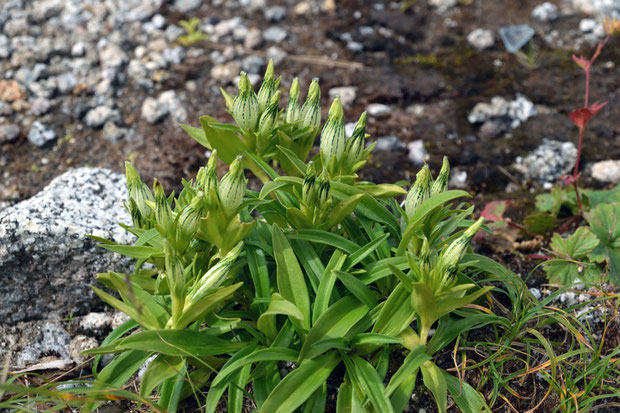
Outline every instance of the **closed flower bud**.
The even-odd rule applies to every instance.
[[[153,187],[155,195],[155,202],[156,206],[155,211],[155,218],[157,223],[164,231],[167,234],[170,230],[172,228],[173,222],[172,214],[163,188],[160,182],[156,178],[154,181]]]
[[[317,206],[323,206],[330,198],[330,185],[329,176],[325,167],[322,173],[318,179],[318,193]]]
[[[308,95],[304,104],[301,109],[302,127],[306,127],[309,126],[317,128],[321,125],[321,112],[320,99],[321,93],[318,78],[314,78],[310,84]]]
[[[214,205],[212,204],[217,200],[212,197],[218,197],[218,188],[219,184],[217,174],[217,151],[213,150],[210,156],[205,173],[203,182],[202,187],[209,205]]]
[[[299,105],[300,91],[299,86],[299,82],[298,78],[295,78],[292,83],[289,93],[289,98],[286,110],[286,123],[293,123],[299,120],[301,116],[301,109]]]
[[[346,137],[343,112],[340,98],[336,98],[333,102],[329,111],[328,118],[321,133],[320,148],[322,152],[326,163],[328,164],[330,159],[334,158],[338,160],[342,157],[345,147]]]
[[[191,240],[198,229],[200,220],[202,216],[203,197],[197,196],[179,213],[177,225],[178,233],[181,240],[188,242]]]
[[[125,162],[126,172],[126,182],[128,193],[128,197],[134,201],[143,218],[145,219],[149,217],[151,210],[145,201],[155,201],[151,191],[148,187],[142,180],[138,172],[130,162]]]
[[[345,167],[350,168],[356,163],[362,160],[361,156],[364,149],[367,112],[364,112],[358,121],[351,137],[346,141],[344,155],[344,163]]]
[[[430,197],[432,180],[431,174],[428,165],[424,165],[424,167],[417,173],[415,182],[407,195],[405,203],[405,211],[408,218],[412,217],[417,209],[424,201]]]
[[[262,114],[259,121],[258,131],[259,135],[264,136],[270,136],[275,126],[277,126],[278,105],[279,101],[280,93],[278,90],[273,96],[271,102],[266,109]]]
[[[245,72],[242,72],[239,84],[239,92],[233,101],[232,115],[239,127],[245,131],[253,131],[256,129],[260,114],[260,110],[258,100],[256,95]]]
[[[448,182],[450,170],[450,167],[448,159],[446,156],[444,156],[441,170],[435,181],[432,186],[431,194],[433,195],[439,193],[445,192],[448,188]]]
[[[238,156],[232,163],[228,172],[222,179],[219,186],[219,196],[221,204],[225,214],[228,218],[234,215],[237,209],[242,202],[246,187],[246,182],[242,162],[242,156]]]
[[[209,289],[215,288],[222,284],[239,255],[243,246],[243,242],[240,242],[217,263],[211,268],[196,282],[189,295],[189,301],[195,302],[204,297]]]
[[[183,297],[183,295],[185,284],[184,268],[182,263],[174,250],[167,241],[163,242],[165,258],[165,272],[172,297],[179,298]]]
[[[471,241],[483,224],[484,218],[481,218],[466,230],[459,238],[455,240],[442,252],[437,265],[443,272],[451,272],[455,270],[459,262]]]
[[[302,202],[309,207],[313,207],[316,200],[316,185],[315,187],[316,178],[314,166],[313,161],[309,162],[302,189]]]
[[[274,93],[276,88],[274,76],[274,65],[273,60],[270,60],[268,65],[260,88],[257,97],[259,105],[260,112],[262,113],[270,104],[272,96]]]

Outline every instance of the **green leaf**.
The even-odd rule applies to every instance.
[[[400,282],[395,289],[390,294],[388,298],[384,303],[379,314],[376,322],[371,332],[392,336],[397,336],[410,325],[415,317],[415,313],[411,305],[411,297],[409,291]]]
[[[260,316],[257,323],[257,328],[273,341],[277,334],[275,319],[275,316],[279,314],[286,315],[290,318],[293,324],[303,321],[304,316],[295,304],[285,299],[279,293],[273,293],[269,304],[269,308],[264,312]]]
[[[133,307],[116,298],[105,292],[97,288],[98,287],[91,286],[94,292],[106,303],[116,309],[126,314],[138,323],[144,328],[149,329],[155,329],[158,327],[155,321],[143,315],[137,310]]]
[[[348,290],[360,301],[370,309],[375,307],[377,304],[377,298],[373,292],[361,281],[356,277],[348,273],[341,271],[335,271],[336,275]]]
[[[102,341],[101,346],[105,346],[118,340],[124,335],[133,329],[138,327],[138,323],[134,319],[129,319],[117,327]],[[97,379],[98,377],[98,366],[101,359],[103,355],[97,355],[94,360],[92,370],[94,378]]]
[[[218,158],[227,164],[231,164],[237,156],[242,154],[250,149],[246,145],[233,131],[217,127],[220,123],[214,118],[205,115],[200,117],[200,122],[203,128],[205,136],[212,149],[218,150],[217,151]]]
[[[364,413],[365,411],[362,406],[362,402],[360,401],[349,380],[346,377],[338,390],[337,396],[336,413]]]
[[[294,412],[296,408],[302,405],[319,387],[323,385],[333,370],[340,362],[340,358],[336,352],[331,352],[313,360],[307,360],[294,370],[287,375],[274,389],[262,406],[261,413],[290,413]]]
[[[277,225],[272,225],[272,234],[274,255],[277,266],[277,283],[280,293],[284,299],[290,301],[300,310],[303,317],[301,321],[303,328],[310,329],[310,301],[307,286],[301,268],[292,248],[285,236]]]
[[[294,152],[281,145],[275,145],[278,149],[290,163],[294,170],[289,172],[296,172],[295,175],[300,176],[304,176],[306,172],[307,166]]]
[[[491,413],[491,410],[481,394],[473,388],[465,381],[461,381],[457,378],[444,371],[442,371],[448,390],[450,394],[462,413]]]
[[[184,364],[184,359],[180,357],[173,357],[160,354],[148,365],[143,375],[140,385],[140,394],[142,397],[146,397],[151,394],[152,391],[165,380],[175,376],[181,371]]]
[[[339,250],[335,250],[321,278],[317,294],[314,302],[313,313],[313,324],[315,324],[317,319],[326,311],[329,306],[334,286],[337,278],[333,270],[339,270],[342,266],[347,256]]]
[[[155,256],[159,257],[163,257],[164,255],[162,250],[153,247],[147,246],[140,246],[118,245],[112,245],[102,244],[101,247],[113,252],[133,258],[143,259],[147,259]]]
[[[589,254],[590,259],[597,262],[606,262],[608,266],[608,271],[611,279],[616,285],[620,285],[620,202],[612,204],[601,204],[594,208],[589,212],[584,214],[589,223],[593,233],[597,236],[600,241],[599,245]]]
[[[356,214],[358,213],[365,216],[370,219],[387,225],[391,233],[395,235],[400,234],[399,225],[395,217],[382,205],[375,199],[369,196],[365,196],[360,201],[356,209]],[[349,196],[365,192],[352,186],[335,181],[330,181],[331,189],[330,193],[338,199],[343,199]]]
[[[206,137],[205,130],[202,128],[195,127],[179,123],[179,125],[186,133],[200,144],[210,150],[212,149],[210,144]]]
[[[550,281],[564,285],[569,285],[574,282],[577,278],[588,283],[595,283],[600,281],[602,271],[600,267],[594,263],[589,263],[587,257],[600,243],[599,239],[586,227],[580,227],[572,234],[566,238],[562,238],[559,234],[555,233],[550,245],[551,248],[560,258],[547,261],[544,265],[544,269]]]
[[[310,330],[299,354],[299,361],[300,363],[306,359],[311,359],[316,357],[326,350],[318,349],[312,345],[321,340],[328,338],[337,338],[344,337],[349,330],[368,313],[369,309],[352,296],[346,296],[328,308],[326,312],[321,315]]]
[[[227,408],[229,413],[242,413],[245,393],[245,387],[250,375],[251,365],[247,365],[241,368],[242,369],[233,375],[235,376],[229,387],[228,401]]]
[[[210,384],[208,392],[206,402],[204,409],[205,413],[214,413],[222,396],[231,383],[236,379],[234,375],[227,374],[215,384]],[[224,365],[221,369],[224,369],[238,360],[251,354],[258,348],[256,345],[250,344],[241,349],[232,356]],[[220,377],[220,373],[216,378]]]
[[[380,247],[382,242],[386,240],[389,236],[389,234],[384,234],[376,238],[367,244],[360,248],[348,257],[347,264],[345,268],[349,269],[351,268],[371,254],[379,247]]]
[[[403,188],[397,185],[391,184],[376,184],[369,182],[360,182],[355,184],[356,188],[360,189],[371,196],[375,198],[392,198],[397,196],[406,195],[407,191]]]
[[[343,356],[343,360],[347,366],[347,371],[352,371],[355,373],[350,376],[352,381],[356,381],[365,396],[367,396],[375,410],[379,412],[386,413],[394,412],[393,406],[386,394],[381,378],[374,367],[360,356],[354,354],[348,358]]]
[[[440,413],[446,413],[447,409],[447,384],[442,371],[438,366],[431,361],[427,361],[422,364],[420,368],[422,373],[424,385],[431,391],[434,397]]]
[[[329,229],[339,224],[342,220],[350,215],[355,209],[361,200],[365,195],[363,194],[357,194],[346,198],[338,203],[329,213],[327,221],[320,226],[324,229]]]
[[[353,242],[339,235],[321,230],[303,229],[289,235],[290,239],[299,239],[325,245],[329,245],[340,249],[349,254],[355,253],[359,248],[359,246]]]
[[[545,212],[536,212],[527,216],[524,221],[524,226],[527,231],[534,234],[547,234],[552,231],[555,227],[556,221],[556,216]]]
[[[192,323],[199,320],[219,305],[230,298],[235,291],[241,287],[244,283],[237,283],[232,285],[215,289],[210,293],[201,298],[197,301],[193,301],[185,305],[181,318],[176,323],[176,328],[183,328]]]
[[[258,347],[246,356],[238,358],[231,363],[227,363],[220,371],[212,383],[212,385],[217,385],[225,379],[229,375],[233,373],[237,370],[246,365],[256,363],[267,361],[283,361],[294,362],[298,359],[299,352],[291,349],[275,347],[265,348],[258,348]]]
[[[174,356],[201,357],[232,353],[247,346],[247,343],[233,342],[216,337],[205,332],[192,331],[188,330],[150,330],[136,333],[109,345],[90,350],[83,351],[84,354],[116,353],[121,351],[136,350],[154,352],[167,355]]]
[[[396,337],[373,333],[361,333],[356,336],[351,342],[352,346],[379,345],[394,344],[399,344],[404,343],[402,339]]]
[[[391,396],[401,385],[404,382],[410,377],[415,374],[422,364],[431,359],[431,358],[426,352],[426,345],[421,345],[414,348],[407,356],[401,365],[391,378],[386,388],[386,395]]]

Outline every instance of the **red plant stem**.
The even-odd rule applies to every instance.
[[[586,76],[585,95],[585,102],[584,107],[587,108],[588,106],[589,100],[589,96],[590,76],[590,70],[591,66],[588,66],[585,70]]]

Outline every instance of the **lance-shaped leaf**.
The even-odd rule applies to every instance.
[[[272,237],[273,247],[277,268],[277,283],[280,294],[287,300],[292,302],[301,312],[303,316],[302,324],[303,328],[310,329],[310,301],[306,282],[302,270],[291,246],[280,228],[274,224],[272,228]]]
[[[262,406],[261,413],[292,413],[308,399],[327,379],[333,370],[340,362],[340,358],[336,352],[331,352],[313,360],[307,360],[297,368],[287,375],[274,389],[268,398]]]
[[[300,325],[304,318],[304,316],[298,308],[292,302],[285,299],[278,293],[273,293],[268,308],[259,318],[257,324],[257,328],[267,336],[271,340],[275,340],[277,333],[275,315],[285,315],[289,317],[294,325]]]

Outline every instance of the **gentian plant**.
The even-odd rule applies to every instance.
[[[108,272],[99,274],[99,280],[118,295],[94,289],[103,300],[132,318],[112,332],[102,345],[86,354],[117,354],[102,370],[99,357],[94,364],[95,388],[121,387],[147,362],[140,386],[141,397],[158,396],[152,400],[160,410],[176,411],[183,399],[194,396],[211,413],[224,398],[229,412],[240,412],[248,400],[259,412],[325,412],[328,396],[337,392],[335,411],[402,412],[406,409],[419,375],[434,397],[439,411],[447,411],[448,393],[464,412],[490,412],[481,394],[440,367],[433,357],[464,332],[497,321],[483,303],[493,287],[480,287],[472,276],[485,272],[472,253],[463,261],[471,240],[484,223],[470,220],[474,207],[452,202],[469,194],[447,188],[450,167],[446,158],[436,180],[426,164],[408,191],[398,185],[361,182],[356,173],[366,162],[374,145],[366,146],[365,113],[361,116],[351,136],[346,136],[341,101],[335,98],[322,129],[318,80],[312,80],[305,103],[300,106],[299,80],[293,80],[285,111],[279,109],[280,93],[271,61],[257,95],[242,72],[237,96],[223,95],[236,125],[223,124],[208,116],[200,117],[202,128],[183,126],[194,139],[213,151],[206,166],[176,194],[168,194],[157,180],[149,189],[133,166],[127,162],[128,209],[134,224],[125,228],[137,237],[134,245],[120,245],[98,238],[104,248],[137,259],[133,273]],[[265,183],[259,192],[246,189],[246,168]],[[309,160],[310,147],[320,130],[320,152]],[[218,180],[217,160],[229,164],[228,172]]]

